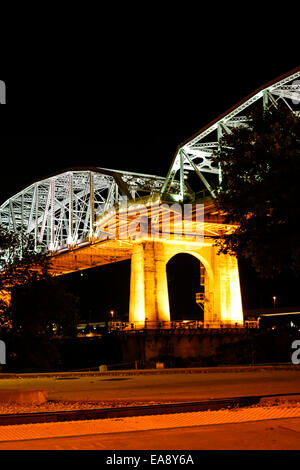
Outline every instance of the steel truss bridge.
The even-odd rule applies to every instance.
[[[179,146],[166,177],[140,174],[132,172],[100,168],[73,168],[37,181],[11,197],[0,206],[0,224],[9,230],[18,231],[22,230],[33,236],[36,250],[54,253],[77,247],[95,238],[96,222],[112,208],[121,204],[125,201],[135,201],[142,197],[157,195],[163,200],[179,201],[195,199],[195,190],[189,183],[189,175],[195,174],[199,177],[200,187],[214,199],[214,187],[221,177],[220,169],[214,166],[211,158],[223,133],[230,133],[233,128],[247,125],[247,113],[260,101],[265,109],[276,106],[281,102],[298,115],[300,106],[300,66],[298,68],[258,89]]]

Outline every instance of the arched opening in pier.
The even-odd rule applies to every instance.
[[[200,301],[204,296],[204,276],[205,270],[203,265],[197,257],[191,254],[185,253],[180,253],[173,256],[167,263],[167,273],[170,311],[171,321],[176,320],[192,320],[203,321],[204,316],[203,305]]]

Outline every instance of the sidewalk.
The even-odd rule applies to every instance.
[[[93,407],[100,408],[110,407],[173,402],[184,401],[196,401],[254,395],[297,394],[300,390],[300,370],[298,365],[296,369],[266,369],[237,372],[231,369],[226,372],[219,371],[206,373],[178,373],[130,375],[123,371],[124,376],[108,377],[103,376],[87,377],[47,377],[29,378],[25,376],[0,380],[0,390],[14,390],[18,391],[27,390],[48,390],[48,401],[38,406],[30,407],[26,410],[18,405],[17,409],[0,405],[0,413],[4,414],[8,412],[55,411],[55,409],[70,409],[90,407],[92,401]]]
[[[192,427],[117,433],[111,434],[102,434],[68,437],[60,437],[45,439],[0,442],[0,450],[12,451],[14,460],[18,456],[24,463],[24,457],[33,455],[25,453],[15,454],[14,451],[51,451],[46,455],[52,457],[52,451],[90,451],[97,453],[88,455],[97,459],[96,465],[102,464],[105,455],[122,455],[122,451],[128,455],[139,455],[144,450],[143,454],[146,458],[152,455],[158,456],[162,450],[175,455],[188,455],[190,451],[200,451],[198,462],[199,468],[207,451],[216,451],[213,457],[215,463],[224,466],[226,459],[232,459],[232,453],[222,455],[217,451],[299,451],[300,418],[263,421],[232,424],[226,424]],[[72,457],[77,458],[76,452],[65,455],[68,459]],[[278,460],[278,455],[274,453],[272,457]],[[272,463],[268,454],[268,465]],[[53,456],[57,459],[57,454],[54,452]],[[200,455],[202,450],[205,455]]]

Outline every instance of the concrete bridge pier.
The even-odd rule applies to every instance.
[[[147,240],[143,239],[134,243],[131,260],[131,273],[129,321],[135,323],[136,327],[144,328],[145,322],[157,322],[170,321],[170,314],[166,266],[169,260],[178,253],[185,253],[193,255],[205,266],[204,327],[237,326],[243,326],[243,316],[238,266],[237,260],[234,256],[222,254],[218,256],[214,241],[196,244],[190,241]]]
[[[142,241],[134,244],[131,260],[130,302],[129,315],[129,321],[137,323],[137,326],[144,327],[145,321],[151,322],[170,321],[170,314],[165,256],[164,243],[155,241]]]

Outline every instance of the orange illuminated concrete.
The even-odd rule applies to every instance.
[[[243,317],[238,267],[236,258],[229,255],[218,255],[213,241],[206,240],[202,242],[177,241],[171,240],[158,241],[148,240],[142,240],[135,243],[132,257],[130,297],[130,306],[129,321],[141,322],[147,318],[150,322],[155,321],[170,321],[170,315],[166,269],[167,262],[178,253],[187,253],[196,257],[205,266],[205,291],[204,314],[204,324],[217,327],[222,323],[224,326],[237,325],[243,325]]]

